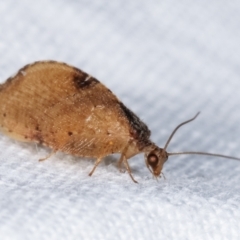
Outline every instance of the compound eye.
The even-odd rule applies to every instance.
[[[153,168],[151,169],[155,169],[158,164],[159,160],[156,154],[152,153],[150,153],[147,158],[147,159],[148,164]]]

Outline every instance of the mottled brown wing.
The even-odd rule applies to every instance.
[[[18,73],[13,77],[8,79],[6,83],[0,86],[0,122],[2,131],[14,138],[23,141],[34,141],[42,143],[54,149],[82,156],[100,156],[104,153],[121,152],[126,145],[130,138],[130,127],[120,103],[113,93],[97,80],[80,70],[62,63],[49,62],[37,62],[20,69]]]

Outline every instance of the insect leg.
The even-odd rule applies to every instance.
[[[139,183],[133,178],[130,167],[128,163],[128,161],[124,155],[123,160],[123,162],[130,176],[134,183]]]
[[[124,161],[125,155],[131,142],[131,139],[128,144],[124,149],[121,154],[121,156],[119,160],[117,165],[120,171],[120,172],[124,172],[122,169],[122,162]]]
[[[97,159],[95,163],[93,168],[89,174],[90,177],[94,172],[96,168],[102,160],[101,156],[100,158]]]
[[[39,161],[43,161],[49,158],[57,152],[54,150],[52,150],[52,152],[44,158],[40,158]]]
[[[120,172],[124,172],[124,170],[122,168],[122,163],[124,158],[124,154],[122,153],[117,165],[120,171]]]

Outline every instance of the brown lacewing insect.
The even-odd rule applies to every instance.
[[[165,144],[164,148],[160,148],[150,140],[150,131],[146,125],[131,111],[107,88],[96,79],[84,72],[76,68],[63,63],[52,61],[40,61],[26,66],[19,70],[17,74],[9,78],[5,83],[0,85],[0,130],[7,135],[18,140],[28,142],[35,142],[46,145],[52,149],[52,153],[45,158],[39,160],[45,160],[53,154],[59,151],[78,156],[96,158],[95,164],[92,170],[89,174],[91,176],[99,164],[105,156],[115,153],[121,154],[118,164],[119,168],[124,164],[132,180],[137,182],[132,176],[130,167],[128,163],[128,159],[139,153],[144,153],[146,165],[154,177],[160,177],[163,165],[171,155],[190,154],[196,154],[221,157],[231,159],[240,160],[239,158],[217,154],[201,152],[186,152],[168,153],[166,150],[175,132],[183,125],[195,119],[199,113],[191,119],[182,123],[176,127]]]

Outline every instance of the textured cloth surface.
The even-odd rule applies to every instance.
[[[133,111],[148,125],[152,132],[152,140],[162,147],[174,127],[181,122],[190,118],[201,110],[199,118],[180,129],[174,137],[169,147],[168,151],[196,150],[221,153],[240,157],[240,93],[240,2],[235,0],[229,1],[159,1],[155,0],[147,1],[140,0],[130,1],[78,1],[70,0],[50,1],[11,0],[0,2],[0,78],[2,82],[24,65],[39,60],[51,59],[66,62],[88,72],[106,85]],[[134,184],[126,173],[120,173],[116,164],[119,155],[108,156],[100,165],[91,178],[87,176],[94,164],[94,160],[82,159],[60,153],[39,164],[38,159],[49,154],[49,149],[31,144],[17,142],[1,134],[0,139],[0,240],[42,239],[240,239],[240,162],[232,160],[202,156],[171,156],[163,168],[166,179],[154,180],[145,166],[143,155],[138,155],[129,161],[134,176],[140,184]]]

